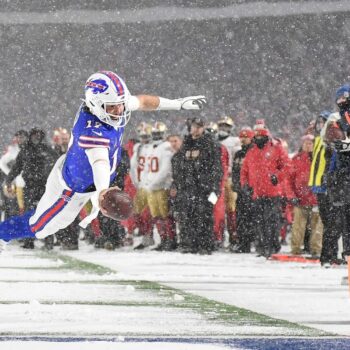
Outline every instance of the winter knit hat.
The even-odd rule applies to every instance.
[[[252,139],[253,138],[255,134],[253,130],[249,127],[244,127],[240,130],[239,134],[239,138],[248,138]]]
[[[265,123],[264,119],[257,119],[256,122],[255,127],[254,125],[255,136],[270,136],[270,133],[265,124]]]

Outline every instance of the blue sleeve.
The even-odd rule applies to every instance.
[[[337,152],[335,151],[333,151],[333,153],[331,157],[329,167],[328,172],[334,172],[337,168]]]

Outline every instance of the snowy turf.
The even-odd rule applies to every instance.
[[[340,286],[340,280],[346,273],[345,269],[323,269],[316,265],[272,262],[249,255],[238,255],[219,253],[209,256],[184,255],[178,253],[134,252],[129,249],[112,252],[98,250],[82,244],[80,251],[65,253],[61,257],[60,252],[45,254],[39,251],[26,252],[12,244],[5,253],[0,255],[0,336],[33,336],[84,336],[145,337],[218,337],[222,339],[234,336],[316,336],[325,335],[322,331],[350,336],[350,324],[348,315],[349,301],[348,286]],[[234,349],[251,349],[245,344],[197,343],[186,344],[175,341],[167,343],[164,348],[159,340],[152,344],[138,342],[137,348],[148,349],[222,349],[224,345]],[[102,341],[95,343],[83,341],[76,344],[68,339],[63,349],[135,349],[130,342],[106,343]],[[0,349],[56,349],[60,344],[41,342],[4,341],[0,339]],[[306,325],[314,328],[304,328],[296,324],[275,320],[261,314]],[[261,313],[256,314],[245,309]]]
[[[349,310],[350,304],[350,298],[348,287],[341,285],[341,278],[347,274],[346,267],[337,269],[325,269],[313,264],[290,263],[267,261],[263,258],[257,258],[252,254],[236,254],[218,253],[211,256],[197,256],[172,253],[167,254],[152,252],[136,253],[127,251],[110,253],[102,252],[91,253],[91,248],[86,247],[85,250],[69,254],[78,258],[109,267],[118,271],[117,277],[127,279],[141,279],[154,281],[211,299],[245,308],[274,317],[300,323],[326,331],[350,336],[350,316],[345,310]]]

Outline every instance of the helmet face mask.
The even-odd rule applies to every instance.
[[[151,131],[152,133],[152,127],[151,125],[144,122],[142,122],[138,125],[137,130],[138,136],[140,140],[141,143],[144,144],[149,143],[152,137]]]
[[[122,128],[129,122],[131,112],[126,108],[130,94],[123,80],[115,73],[107,71],[103,71],[93,74],[87,81],[85,87],[85,102],[91,113],[98,117],[101,121],[110,125],[116,128]],[[117,110],[119,114],[115,114]]]
[[[228,116],[225,116],[217,122],[218,128],[218,135],[221,137],[225,137],[229,136],[232,132],[234,128],[234,123],[232,118]]]
[[[164,140],[167,130],[168,130],[166,125],[162,122],[155,122],[155,123],[152,128],[152,139],[153,141],[157,141]]]
[[[218,135],[224,137],[229,136],[231,134],[232,130],[233,127],[227,124],[223,123],[222,124],[218,124]]]

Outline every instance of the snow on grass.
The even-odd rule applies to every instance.
[[[259,313],[235,306],[241,301],[234,295],[236,290],[241,291],[246,287],[245,294],[251,292],[257,303],[265,303],[269,295],[264,289],[276,298],[273,292],[279,288],[291,287],[291,281],[288,273],[275,272],[282,267],[277,268],[259,259],[256,260],[242,256],[242,261],[230,254],[216,254],[210,257],[164,253],[147,252],[139,253],[122,251],[110,252],[92,250],[84,245],[82,250],[65,254],[36,252],[31,256],[18,249],[13,249],[11,258],[0,261],[0,334],[5,335],[98,335],[125,336],[129,335],[146,336],[235,336],[248,335],[316,336],[325,335],[321,331],[279,319],[271,318]],[[18,264],[24,255],[29,267],[33,261],[41,261],[37,268],[25,270],[25,266]],[[277,281],[271,283],[274,273]],[[248,309],[256,310],[256,304]],[[6,264],[6,268],[1,269],[2,264]]]

